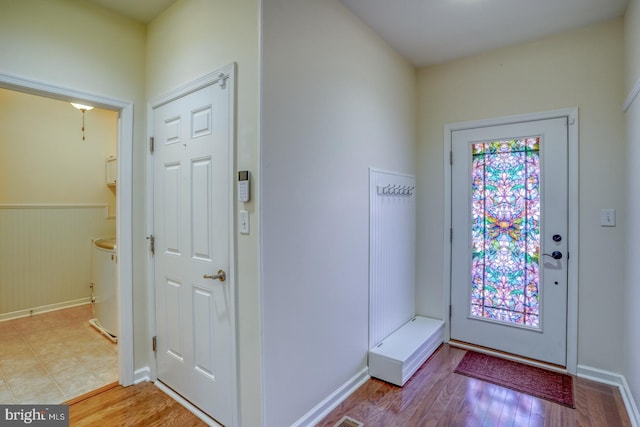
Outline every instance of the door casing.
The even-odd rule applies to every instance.
[[[203,76],[191,82],[176,88],[165,94],[151,100],[147,106],[147,132],[149,136],[153,135],[154,127],[153,115],[155,108],[203,88],[217,83],[220,79],[224,79],[231,92],[230,119],[229,156],[228,160],[231,176],[229,180],[229,198],[228,202],[230,223],[228,240],[229,244],[229,269],[226,279],[229,285],[231,303],[231,314],[230,319],[233,343],[230,350],[234,374],[234,380],[230,392],[232,396],[234,425],[239,421],[237,354],[237,321],[236,306],[237,302],[236,281],[236,229],[235,178],[236,168],[235,164],[236,138],[235,116],[236,108],[236,84],[237,68],[236,64],[232,63]],[[147,287],[148,291],[149,329],[150,333],[148,340],[149,344],[156,335],[156,323],[154,261],[151,251],[148,251],[147,269],[148,273]],[[154,164],[152,153],[148,149],[147,154],[147,236],[151,236],[153,232],[154,216],[153,204]],[[153,354],[150,366],[150,379],[199,417],[207,422],[213,422],[207,415],[168,388],[157,381],[157,360]]]
[[[578,322],[578,303],[579,217],[579,203],[578,132],[579,128],[577,107],[542,112],[471,121],[451,123],[444,126],[444,212],[444,262],[443,269],[444,285],[445,341],[450,341],[451,272],[452,259],[450,234],[452,226],[452,184],[451,180],[452,168],[451,164],[452,136],[452,131],[502,125],[564,117],[568,118],[568,215],[569,229],[568,253],[569,259],[568,265],[567,314],[567,364],[566,369],[568,373],[575,374],[577,370]]]
[[[78,102],[109,110],[118,112],[117,148],[118,158],[116,206],[116,236],[118,243],[118,263],[117,276],[119,293],[118,300],[119,311],[118,316],[119,325],[118,350],[118,378],[121,385],[128,386],[139,380],[134,371],[134,363],[133,302],[131,296],[133,292],[133,242],[132,223],[133,219],[132,198],[133,175],[132,171],[133,141],[133,102],[100,95],[72,88],[59,86],[46,82],[29,79],[19,76],[0,73],[0,87],[11,90],[69,102]]]

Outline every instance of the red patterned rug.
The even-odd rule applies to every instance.
[[[454,372],[485,381],[520,392],[551,401],[574,409],[573,386],[572,376],[566,374],[555,372],[500,358],[471,351],[468,351],[458,365]]]

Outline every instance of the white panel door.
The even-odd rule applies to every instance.
[[[457,340],[559,365],[566,366],[568,209],[568,146],[567,117],[452,131],[452,175],[451,338]]]
[[[154,153],[154,221],[155,251],[154,260],[157,336],[157,378],[221,423],[231,426],[233,417],[233,335],[231,285],[229,281],[210,277],[230,272],[230,237],[229,196],[231,172],[229,152],[231,148],[230,89],[228,85],[216,83],[155,108],[153,112],[155,148]]]

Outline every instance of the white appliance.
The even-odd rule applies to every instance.
[[[90,320],[90,324],[112,341],[117,343],[117,337],[119,333],[118,312],[118,308],[117,263],[116,238],[93,239],[91,274],[92,276],[92,298],[94,318]]]

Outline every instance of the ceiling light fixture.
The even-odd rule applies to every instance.
[[[85,112],[88,111],[92,110],[94,107],[72,102],[71,105],[82,112],[82,140],[85,141]]]

